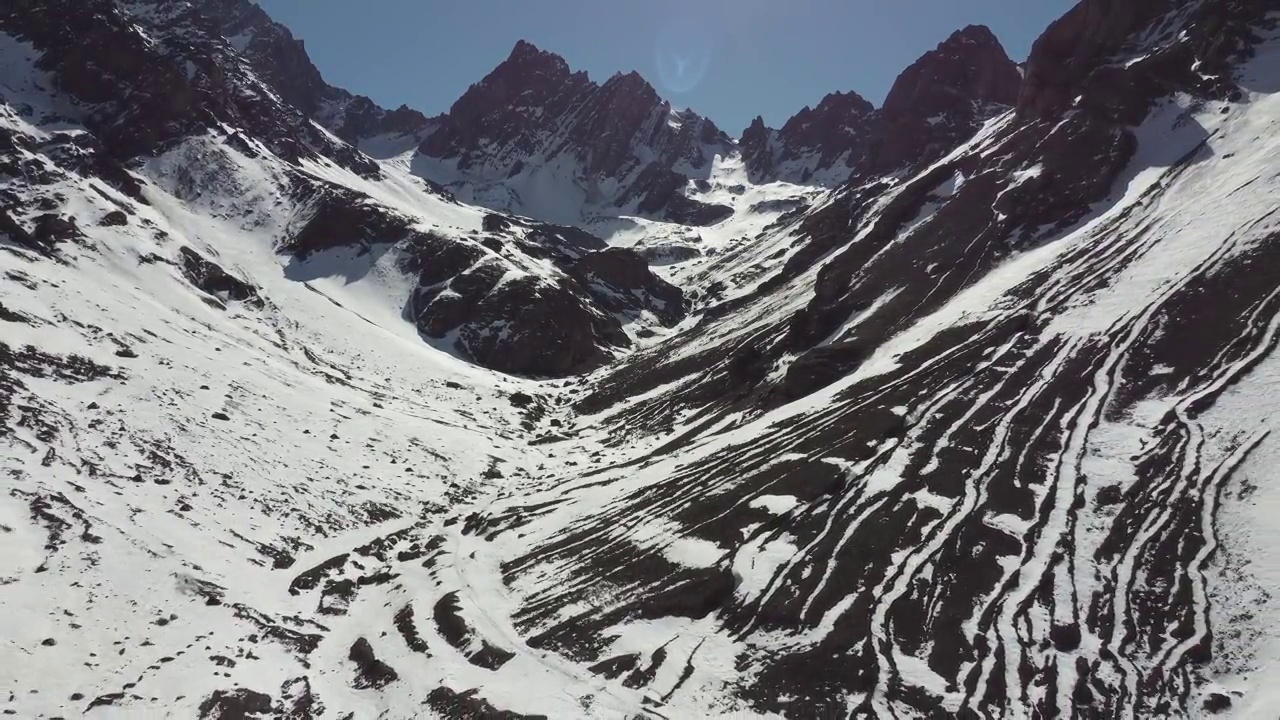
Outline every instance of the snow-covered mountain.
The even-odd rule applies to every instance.
[[[421,146],[417,160],[424,175],[437,179],[464,199],[566,223],[580,222],[584,208],[610,208],[689,225],[710,225],[732,214],[732,207],[705,203],[687,196],[686,185],[709,180],[716,157],[729,155],[734,143],[710,121],[690,111],[677,111],[637,73],[617,74],[599,86],[582,73],[573,73],[562,58],[521,41],[493,72],[469,89],[453,106]]]
[[[881,109],[849,93],[833,95],[774,132],[760,122],[736,141],[693,113],[675,113],[635,74],[597,84],[526,42],[439,119],[387,108],[325,83],[293,36],[246,0],[30,0],[0,9],[0,555],[1,710],[16,717],[384,718],[989,717],[1261,717],[1280,703],[1280,557],[1275,552],[1280,403],[1280,6],[1272,0],[1085,0],[1047,30],[1020,71],[984,28],[963,29],[906,71]]]
[[[805,108],[775,132],[757,118],[741,137],[742,155],[756,181],[782,180],[794,183],[837,186],[849,180],[851,175],[873,176],[889,173],[937,159],[971,136],[988,120],[1011,108],[1017,101],[1021,83],[1020,71],[988,28],[973,25],[957,32],[906,69],[896,80],[882,108],[877,109],[856,93],[832,93],[814,108]]]

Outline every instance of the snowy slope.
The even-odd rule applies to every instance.
[[[238,101],[212,96],[198,122],[122,159],[111,105],[71,97],[32,43],[0,32],[0,531],[1,708],[15,717],[685,718],[704,717],[1261,717],[1272,710],[1280,662],[1280,562],[1274,550],[1280,385],[1280,215],[1280,37],[1258,3],[1235,3],[1212,23],[1212,4],[1144,5],[1141,27],[1059,113],[1000,113],[950,149],[829,189],[760,181],[738,153],[711,153],[688,195],[733,214],[696,226],[545,189],[536,219],[494,213],[492,197],[451,197],[422,180],[424,157],[403,134],[353,134],[358,150],[282,99],[280,76],[261,81],[244,51],[252,37],[223,38],[186,22],[183,8],[136,0],[112,32],[169,42],[155,58],[217,62]],[[482,367],[558,356],[572,341],[549,334],[594,326],[585,346],[605,354],[552,381]],[[1235,20],[1250,24],[1257,48],[1215,74]],[[526,196],[556,164],[493,181],[491,189]],[[1117,88],[1150,97],[1108,115]],[[258,19],[251,30],[290,46]],[[243,119],[245,107],[286,115]]]

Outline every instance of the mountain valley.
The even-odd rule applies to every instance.
[[[4,714],[23,717],[386,718],[1266,717],[1280,701],[1280,490],[1268,472],[1280,456],[1280,28],[1280,4],[1270,0],[1081,0],[1016,64],[986,27],[963,27],[905,70],[880,108],[852,92],[835,92],[775,130],[759,119],[734,138],[694,110],[674,108],[637,72],[597,81],[525,40],[440,116],[387,107],[326,82],[299,40],[250,0],[30,0],[0,10],[0,515]]]

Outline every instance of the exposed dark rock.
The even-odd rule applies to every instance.
[[[1046,117],[1060,112],[1068,107],[1083,81],[1109,54],[1118,50],[1131,33],[1150,20],[1169,11],[1171,4],[1168,0],[1136,0],[1129,2],[1118,2],[1114,0],[1083,0],[1051,25],[1035,42],[1027,63],[1025,87],[1019,100],[1019,112],[1036,117]]]
[[[1017,104],[1021,80],[1020,72],[991,31],[984,26],[971,26],[959,31],[911,65],[897,78],[886,99],[880,114],[882,134],[874,154],[873,166],[876,171],[887,172],[905,165],[916,165],[937,159],[974,134],[985,120]]]
[[[702,251],[696,247],[676,244],[667,244],[640,248],[638,252],[649,265],[669,265],[684,262],[702,257]]]
[[[334,185],[309,182],[298,186],[298,199],[308,208],[306,219],[281,248],[302,259],[313,253],[343,247],[351,247],[366,250],[374,244],[399,242],[408,235],[410,223],[406,218],[351,190]]]
[[[865,345],[855,340],[817,347],[804,353],[792,363],[778,389],[779,402],[787,402],[804,397],[826,387],[851,373],[868,357],[869,353]]]
[[[524,160],[540,153],[549,160],[564,156],[580,166],[584,175],[597,183],[620,182],[623,189],[615,196],[598,199],[604,204],[620,207],[636,201],[644,214],[706,224],[725,217],[726,208],[710,206],[687,197],[683,191],[688,181],[702,179],[716,153],[728,154],[733,142],[710,121],[690,111],[674,111],[638,73],[618,74],[598,85],[584,73],[571,71],[564,59],[520,40],[508,58],[466,92],[439,121],[439,127],[419,146],[423,156],[455,163],[458,169],[477,179],[492,180],[513,177],[526,169]],[[677,167],[692,168],[693,177],[676,171]]]
[[[53,74],[60,89],[93,108],[86,118],[86,125],[98,135],[108,155],[118,160],[153,152],[183,138],[219,127],[220,122],[240,128],[289,162],[322,154],[362,174],[377,175],[378,166],[345,144],[334,142],[316,130],[295,103],[304,102],[300,95],[283,100],[266,91],[235,58],[233,49],[222,39],[221,27],[212,14],[217,3],[195,5],[143,0],[140,7],[127,8],[109,0],[33,0],[11,10],[0,11],[0,29],[30,42],[42,53],[40,68]],[[137,184],[126,173],[103,165],[114,184],[135,195]],[[292,74],[310,66],[303,52],[297,62],[281,67],[282,74]]]
[[[99,225],[107,227],[116,227],[128,225],[128,215],[119,209],[108,213],[100,220]]]
[[[706,617],[729,604],[733,597],[735,581],[731,573],[720,568],[695,571],[684,571],[669,579],[667,587],[651,594],[635,605],[635,611],[639,617],[651,619],[671,616],[697,619]]]
[[[350,578],[344,578],[336,581],[332,580],[327,582],[322,590],[317,610],[320,614],[331,615],[344,615],[357,594],[356,581]]]
[[[752,173],[753,179],[762,180],[775,178],[776,166],[774,145],[775,131],[767,127],[762,116],[757,116],[742,134],[739,140],[739,147],[748,169]]]
[[[514,653],[491,644],[483,638],[477,636],[473,628],[468,625],[460,613],[458,592],[452,592],[442,597],[433,608],[433,616],[440,635],[452,646],[463,652],[471,663],[479,667],[491,670],[497,670],[515,657]]]
[[[291,595],[296,595],[305,590],[312,590],[319,586],[322,580],[340,571],[346,565],[349,555],[344,553],[333,557],[297,575],[291,582],[289,590]]]
[[[477,696],[478,690],[473,689],[460,693],[444,686],[434,689],[428,696],[427,704],[431,709],[445,717],[461,720],[547,720],[546,716],[538,715],[526,715],[499,709],[484,699]]]
[[[394,619],[395,626],[408,647],[416,653],[430,656],[429,646],[418,631],[415,621],[415,613],[413,605],[410,603],[401,608],[397,613]]]
[[[84,238],[74,217],[68,218],[51,213],[47,213],[34,218],[34,228],[31,234],[37,243],[45,247],[52,247],[58,243],[74,240],[79,240]]]
[[[1074,625],[1055,625],[1050,631],[1050,639],[1055,649],[1061,652],[1070,652],[1076,650],[1079,646],[1082,638],[1080,626]]]
[[[1026,81],[1017,106],[1024,117],[1043,119],[1057,117],[1078,102],[1091,112],[1124,123],[1137,124],[1156,99],[1179,90],[1207,97],[1228,98],[1237,90],[1231,80],[1230,61],[1248,53],[1256,38],[1253,29],[1273,7],[1267,0],[1228,0],[1194,5],[1163,0],[1135,0],[1126,3],[1109,0],[1084,0],[1052,25],[1036,40],[1027,63]],[[1114,63],[1109,60],[1121,53],[1133,58],[1133,62]]]
[[[225,271],[222,267],[188,247],[182,247],[179,251],[182,274],[193,286],[224,303],[232,301],[241,302],[249,306],[261,309],[264,305],[257,288]]]
[[[1225,712],[1232,707],[1232,702],[1230,696],[1217,692],[1208,694],[1203,702],[1203,707],[1205,711],[1215,714]]]
[[[206,698],[199,706],[200,720],[247,720],[253,718],[270,717],[273,709],[273,701],[270,695],[243,688],[239,688],[232,690],[218,690]]]
[[[805,184],[822,178],[837,184],[847,178],[852,170],[864,164],[876,138],[878,118],[874,106],[855,92],[828,94],[815,108],[805,107],[776,131],[766,128],[762,118],[757,118],[743,134],[740,143],[742,153],[752,177],[757,181],[782,180]]]
[[[324,706],[313,695],[309,679],[304,676],[285,681],[281,688],[283,720],[311,720],[324,714]]]
[[[605,347],[622,347],[629,343],[617,320],[594,309],[589,295],[566,281],[550,281],[528,275],[500,283],[507,270],[495,260],[475,264],[445,284],[421,287],[411,298],[408,311],[422,332],[430,338],[442,338],[457,330],[456,350],[482,365],[513,374],[544,376],[564,376],[600,365],[610,357]]]
[[[645,259],[633,250],[617,248],[586,254],[573,267],[573,273],[603,306],[613,312],[625,313],[639,310],[651,312],[666,326],[674,325],[684,318],[687,304],[680,289],[654,275]],[[599,288],[600,283],[607,287]]]
[[[655,205],[665,197],[663,217],[666,221],[696,227],[711,226],[729,218],[734,214],[733,208],[726,205],[706,203],[677,192],[650,195],[645,200],[641,210]]]
[[[334,122],[335,127],[334,132],[342,139],[354,144],[365,138],[381,135],[394,135],[409,136],[424,132],[431,125],[431,121],[420,112],[403,105],[397,109],[389,111],[382,108],[365,96],[356,96],[346,104],[339,120]]]
[[[352,685],[357,689],[380,689],[397,680],[398,676],[395,670],[385,663],[377,659],[369,642],[362,637],[352,644],[348,658],[357,665],[357,673]]]
[[[38,238],[27,230],[4,209],[0,208],[0,238],[4,238],[17,245],[39,253],[46,256],[52,256],[56,243],[47,238]]]
[[[895,82],[880,111],[856,93],[832,93],[813,108],[805,107],[778,131],[768,129],[758,117],[743,134],[740,147],[753,179],[839,185],[852,174],[870,176],[933,161],[973,135],[984,121],[1016,104],[1021,83],[1020,71],[986,27],[972,26],[957,32],[906,69]]]

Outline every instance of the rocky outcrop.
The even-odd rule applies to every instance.
[[[195,287],[207,295],[210,300],[225,308],[227,302],[240,302],[255,308],[264,308],[264,303],[256,287],[228,272],[219,265],[191,248],[184,247],[179,250],[181,274]]]
[[[1019,70],[990,30],[982,26],[971,26],[957,32],[906,69],[894,83],[880,112],[881,139],[875,152],[872,165],[875,170],[887,172],[903,166],[932,162],[974,134],[986,120],[1013,107],[1018,101],[1021,79]]]
[[[400,268],[417,276],[418,282],[405,311],[426,338],[447,343],[449,348],[482,365],[514,374],[558,378],[598,367],[632,344],[623,323],[642,322],[649,316],[662,325],[674,325],[685,317],[686,307],[682,291],[655,276],[640,255],[625,249],[591,249],[605,246],[600,240],[586,241],[579,230],[496,217],[486,224],[486,237],[477,245],[432,234],[415,233],[402,246]],[[516,253],[550,260],[563,274],[539,274],[521,268]]]
[[[264,718],[270,716],[274,708],[273,700],[270,695],[245,688],[237,688],[233,690],[218,690],[209,695],[199,706],[200,720],[217,720],[227,718]]]
[[[621,248],[613,248],[586,255],[573,266],[571,272],[582,284],[594,292],[603,306],[615,313],[651,312],[663,325],[670,326],[676,324],[685,317],[686,305],[683,293],[679,288],[659,278],[653,274],[646,259],[634,251]]]
[[[400,264],[405,271],[418,273],[418,285],[405,310],[426,338],[449,343],[451,349],[480,364],[508,373],[538,376],[563,376],[601,365],[611,357],[609,349],[631,344],[615,319],[593,308],[590,296],[568,279],[551,279],[513,269],[498,256],[476,246],[455,243],[437,235],[421,235],[407,244]]]
[[[1236,91],[1230,79],[1230,61],[1248,53],[1255,40],[1254,29],[1276,6],[1267,0],[1229,0],[1207,3],[1180,3],[1173,0],[1137,0],[1128,3],[1111,0],[1084,0],[1052,25],[1036,40],[1027,64],[1026,81],[1017,105],[1021,116],[1030,119],[1054,118],[1080,102],[1092,113],[1131,124],[1144,115],[1154,100],[1177,90],[1208,97],[1228,98]]]
[[[368,98],[328,84],[309,57],[303,41],[295,38],[286,27],[273,21],[261,7],[249,0],[200,0],[196,4],[200,11],[249,63],[255,74],[285,101],[308,117],[316,120],[347,142],[356,145],[362,140],[379,135],[423,135],[431,125],[431,121],[421,113],[406,106],[391,110],[381,107]]]
[[[1036,41],[1028,60],[1025,88],[1019,101],[1019,110],[1029,116],[1040,117],[1059,112],[1071,103],[1079,86],[1106,56],[1118,50],[1133,31],[1171,8],[1173,4],[1168,0],[1084,0],[1052,24]]]
[[[97,136],[109,156],[118,160],[156,153],[188,136],[233,126],[280,157],[293,162],[323,156],[360,174],[378,175],[378,165],[344,143],[336,142],[313,125],[308,115],[284,100],[250,70],[215,20],[204,13],[204,5],[143,0],[127,5],[109,0],[34,0],[0,11],[0,30],[30,43],[41,55],[38,66],[55,78],[58,89],[82,105],[78,119]]]
[[[747,168],[753,179],[760,180],[776,177],[776,165],[774,157],[777,132],[766,126],[762,116],[757,116],[741,135],[739,141],[739,148]]]
[[[355,664],[357,671],[352,683],[353,687],[359,690],[372,689],[381,689],[398,679],[398,673],[390,666],[376,657],[371,645],[366,638],[360,637],[353,643],[348,654],[349,659]]]
[[[731,153],[734,142],[710,121],[690,111],[675,111],[638,73],[616,74],[601,85],[591,81],[585,73],[572,71],[563,59],[522,40],[496,69],[462,95],[419,148],[426,176],[452,187],[470,187],[477,202],[547,218],[557,214],[539,192],[520,193],[525,186],[556,187],[558,198],[580,198],[582,203],[605,212],[627,210],[662,219],[699,224],[712,223],[726,216],[724,208],[709,207],[684,192],[690,181],[707,177],[714,155]],[[496,184],[508,189],[497,203],[482,188]]]
[[[298,176],[295,180],[293,194],[303,209],[296,228],[282,241],[280,249],[300,258],[304,258],[316,252],[342,247],[354,247],[366,252],[374,244],[399,242],[409,236],[410,220],[351,189]]]
[[[61,91],[92,108],[84,117],[117,157],[126,157],[150,150],[159,143],[193,131],[208,122],[196,113],[200,98],[191,81],[167,57],[136,28],[127,14],[112,0],[45,0],[12,5],[0,11],[0,30],[30,43],[41,55],[38,66],[52,75]]]
[[[398,136],[411,136],[423,134],[433,126],[433,121],[418,111],[403,105],[394,110],[386,110],[365,96],[356,96],[343,105],[341,113],[336,113],[328,119],[327,125],[341,138],[349,143],[357,144],[366,139],[381,135]]]
[[[743,134],[740,142],[742,155],[752,178],[757,181],[783,180],[803,184],[838,184],[846,179],[852,170],[863,165],[872,146],[876,133],[877,114],[872,104],[854,92],[838,93],[827,95],[815,108],[805,107],[776,132],[766,128],[761,118],[757,118]]]

